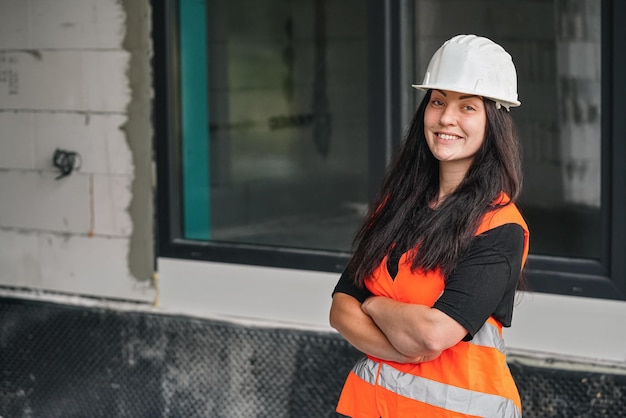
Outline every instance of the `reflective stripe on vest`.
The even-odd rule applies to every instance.
[[[479,330],[474,336],[472,340],[467,342],[476,345],[486,347],[495,348],[504,355],[506,355],[505,343],[497,327],[487,321]]]
[[[400,371],[384,363],[380,363],[365,357],[354,366],[352,371],[360,378],[371,385],[378,385],[401,396],[458,413],[486,417],[511,418],[521,418],[521,412],[512,400],[501,396],[474,391],[450,385]],[[496,349],[503,354],[505,353],[504,342],[497,327],[487,321],[468,343],[475,345]]]
[[[379,363],[364,356],[353,368],[353,372],[362,379],[373,385],[378,385],[401,396],[458,413],[482,417],[507,418],[521,418],[521,412],[512,400],[496,395],[483,393],[457,387],[401,372],[384,363]]]

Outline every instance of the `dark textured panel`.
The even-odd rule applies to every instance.
[[[626,376],[619,375],[530,367],[517,364],[510,364],[511,370],[519,388],[524,410],[524,418],[596,418],[613,418],[626,417]]]
[[[0,299],[0,416],[5,418],[106,417],[290,417],[305,418],[336,417],[334,406],[344,379],[359,354],[336,334],[267,328],[249,328],[232,324],[191,318],[60,305],[12,299]],[[526,418],[543,417],[626,417],[626,408],[622,395],[626,391],[626,380],[619,376],[541,369],[512,363],[511,368],[522,395]]]

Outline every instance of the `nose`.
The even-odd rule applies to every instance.
[[[456,120],[456,114],[453,108],[449,106],[446,106],[441,112],[439,120],[439,123],[443,126],[447,126],[455,124]]]

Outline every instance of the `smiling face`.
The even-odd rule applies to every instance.
[[[486,112],[483,97],[450,91],[433,90],[425,111],[424,118],[424,133],[430,150],[436,159],[440,161],[440,168],[449,167],[454,167],[456,171],[461,170],[466,172],[469,168],[475,155],[480,148],[484,140],[486,127]]]

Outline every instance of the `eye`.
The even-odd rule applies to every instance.
[[[431,105],[437,107],[443,106],[444,104],[441,100],[437,99],[432,99],[431,101]]]

